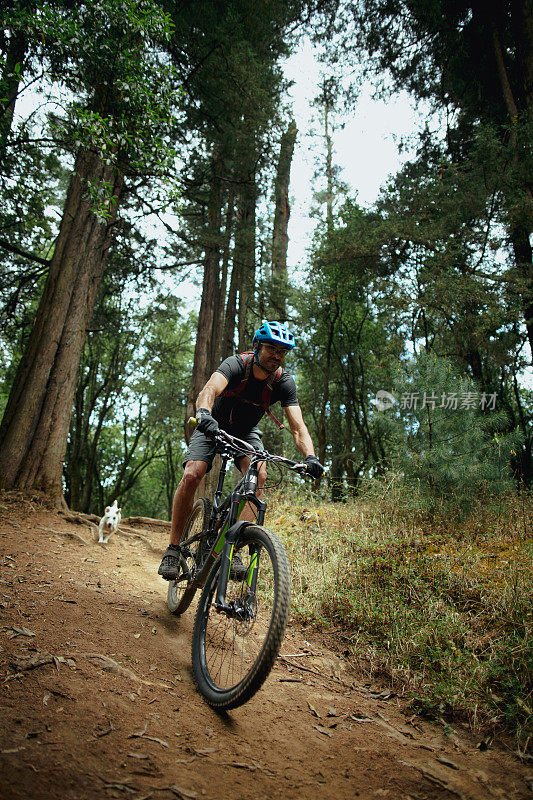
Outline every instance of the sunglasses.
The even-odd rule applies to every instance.
[[[267,351],[274,355],[278,355],[282,358],[286,356],[288,352],[288,348],[278,347],[273,345],[267,344],[262,345],[267,349]]]

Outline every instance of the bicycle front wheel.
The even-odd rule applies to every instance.
[[[171,614],[180,615],[190,606],[196,590],[189,588],[193,577],[203,557],[202,548],[203,540],[199,537],[189,545],[182,546],[182,567],[178,579],[169,581],[167,595],[167,605]],[[201,533],[207,528],[211,511],[211,502],[205,498],[200,498],[194,503],[192,511],[185,524],[182,541],[186,541]]]
[[[228,581],[226,602],[233,612],[218,612],[214,605],[220,569],[220,559],[213,567],[208,577],[199,602],[195,620],[192,647],[192,662],[194,679],[198,689],[210,706],[222,710],[235,708],[247,702],[259,689],[268,675],[279,652],[289,612],[290,598],[290,583],[288,559],[282,544],[274,533],[262,527],[250,525],[241,534],[235,546],[234,554],[239,553],[245,568],[242,578]]]

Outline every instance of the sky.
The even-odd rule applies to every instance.
[[[341,177],[349,186],[350,193],[361,206],[367,207],[376,201],[381,187],[390,175],[395,174],[409,156],[409,150],[399,154],[400,139],[413,135],[424,122],[407,93],[398,93],[392,100],[380,101],[372,99],[372,85],[366,84],[362,89],[355,108],[350,110],[345,117],[335,114],[337,126],[333,133],[334,161],[342,170]],[[318,91],[321,65],[316,60],[311,43],[305,42],[284,64],[285,78],[294,82],[290,92],[298,133],[291,173],[288,265],[292,267],[303,264],[316,222],[309,214],[312,203],[314,160],[319,151],[318,135],[321,129],[316,110],[311,104]],[[314,129],[314,138],[309,132]]]

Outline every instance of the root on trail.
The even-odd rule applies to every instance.
[[[132,516],[125,519],[122,521],[130,524],[142,524],[146,525],[159,526],[164,528],[169,529],[171,525],[170,521],[163,520],[145,517],[138,517]]]
[[[64,536],[75,540],[80,542],[85,545],[89,545],[91,543],[78,534],[72,531],[65,531],[57,529],[54,529],[40,525],[38,527],[42,530],[55,534]]]
[[[153,545],[151,541],[135,529],[124,525],[121,522],[117,530],[117,534],[130,538],[140,539],[151,551],[159,553],[162,552],[162,549]],[[149,534],[149,531],[145,531],[143,532]]]
[[[82,512],[75,512],[60,510],[58,512],[65,520],[74,524],[83,525],[87,525],[90,527],[98,528],[99,518],[93,514],[86,514]]]
[[[128,668],[124,667],[111,658],[105,655],[97,653],[78,653],[77,657],[83,657],[88,659],[96,666],[119,677],[124,677],[147,686],[154,686],[166,689],[170,689],[171,685],[158,681],[151,681],[141,678]]]
[[[32,654],[16,655],[11,658],[11,664],[19,673],[35,669],[46,665],[53,664],[58,668],[60,664],[67,664],[82,658],[90,660],[95,666],[116,676],[125,678],[144,685],[167,689],[173,688],[168,684],[160,681],[152,681],[141,678],[128,668],[123,666],[113,659],[105,655],[97,653],[79,653],[60,656],[45,652],[37,652]]]

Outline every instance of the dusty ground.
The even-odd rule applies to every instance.
[[[216,715],[195,692],[190,671],[190,643],[194,609],[178,620],[166,611],[166,584],[155,574],[167,533],[154,528],[146,541],[119,533],[106,547],[96,544],[94,530],[67,522],[57,513],[10,496],[0,501],[0,798],[90,799],[111,798],[169,800],[174,797],[239,800],[246,798],[412,798],[417,800],[443,798],[531,798],[533,774],[510,753],[493,747],[482,752],[462,728],[448,731],[407,715],[405,700],[368,683],[350,669],[323,641],[290,623],[278,662],[262,690],[246,705],[226,715]]]

